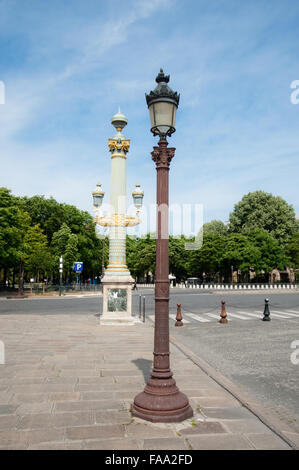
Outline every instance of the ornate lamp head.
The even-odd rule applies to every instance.
[[[140,184],[136,184],[134,191],[132,192],[133,202],[138,212],[139,211],[140,211],[142,206],[144,194],[144,191],[141,189]]]
[[[178,93],[173,91],[168,85],[170,77],[165,75],[162,68],[160,71],[156,78],[157,87],[147,95],[146,93],[146,99],[150,114],[151,126],[151,131],[154,135],[158,135],[162,138],[166,138],[167,135],[171,135],[175,130],[176,111],[178,107],[180,96]]]
[[[103,192],[101,183],[97,183],[97,188],[96,190],[92,192],[93,199],[93,203],[94,207],[99,208],[101,207],[104,196],[105,193]]]

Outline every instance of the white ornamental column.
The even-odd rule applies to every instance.
[[[110,226],[109,239],[109,263],[102,280],[103,286],[103,312],[99,322],[105,325],[134,324],[134,318],[132,315],[132,285],[134,281],[130,274],[126,262],[126,227],[139,223],[139,218],[129,217],[126,214],[126,156],[129,150],[130,144],[130,140],[126,139],[122,132],[127,123],[127,119],[120,111],[112,118],[111,123],[115,127],[117,132],[114,137],[108,140],[109,150],[111,153],[111,174],[110,197],[111,212],[109,216],[100,217],[99,221],[100,225]]]
[[[111,122],[118,132],[113,138],[108,141],[111,154],[111,175],[110,194],[111,216],[111,221],[109,239],[109,264],[106,272],[110,274],[116,273],[119,275],[130,275],[129,271],[126,265],[126,154],[128,153],[130,145],[130,140],[126,139],[122,133],[122,129],[127,125],[127,118],[119,112],[112,118]]]

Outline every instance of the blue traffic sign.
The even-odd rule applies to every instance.
[[[74,265],[73,270],[77,272],[82,272],[83,270],[83,262],[75,262]]]

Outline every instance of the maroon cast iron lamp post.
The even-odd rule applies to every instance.
[[[175,152],[175,148],[168,148],[166,137],[175,132],[175,124],[176,112],[179,101],[179,95],[168,87],[169,76],[165,76],[162,69],[156,78],[157,86],[146,98],[150,114],[151,124],[151,130],[154,135],[159,135],[160,139],[158,146],[153,149],[152,158],[156,165],[157,173],[157,213],[156,258],[155,299],[154,361],[151,376],[143,392],[136,396],[132,408],[132,415],[153,422],[178,422],[193,416],[193,411],[186,395],[179,391],[170,369],[169,348],[169,261],[168,244],[169,240],[168,221],[169,171],[170,164]]]

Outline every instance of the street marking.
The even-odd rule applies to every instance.
[[[210,320],[199,316],[200,315],[189,313],[188,312],[188,316],[195,320],[199,322],[210,322]]]
[[[155,315],[149,315],[148,318],[150,318],[153,322],[154,324],[155,322]],[[169,316],[172,320],[176,321],[176,315],[172,314],[169,315]],[[190,321],[186,320],[183,317],[183,323],[190,323]]]
[[[235,314],[236,313],[227,312],[227,315],[230,317],[238,318],[239,319],[244,320],[248,320],[250,319],[243,316]]]
[[[292,317],[289,316],[280,314],[272,313],[270,310],[270,316],[276,317],[279,318],[288,319]],[[258,311],[255,312],[259,313]]]
[[[299,315],[299,311],[292,310],[288,310],[288,312],[290,312],[295,313]]]
[[[288,312],[290,311],[283,312],[285,311],[273,310],[274,313],[283,314],[298,318],[299,318],[299,315],[298,314],[290,313]],[[270,311],[270,315],[272,312],[273,311]]]
[[[205,315],[211,318],[219,320],[221,316],[216,314],[206,312],[202,312],[197,314],[188,312],[183,312],[184,315],[182,321],[186,324],[192,323],[186,317],[190,318],[198,322],[207,323],[212,321],[202,315]],[[249,320],[252,318],[246,318],[249,317],[261,319],[263,318],[263,311],[255,311],[255,313],[238,310],[237,313],[228,312],[228,321],[230,318],[234,318],[242,320]],[[290,311],[270,310],[270,316],[273,316],[275,318],[286,319],[299,318],[299,312],[294,311]],[[169,317],[174,321],[176,321],[176,314],[170,314]],[[148,317],[155,323],[155,315],[149,315]]]
[[[212,318],[214,318],[220,320],[221,316],[220,318],[220,314],[218,315],[210,313],[204,313],[207,315]]]
[[[262,315],[260,314],[249,312],[242,311],[238,311],[238,313],[244,314],[249,316],[251,317],[258,318],[262,318]]]
[[[176,321],[176,315],[174,314],[170,314],[169,317],[175,321]],[[182,322],[187,324],[191,322],[189,321],[183,317]]]

